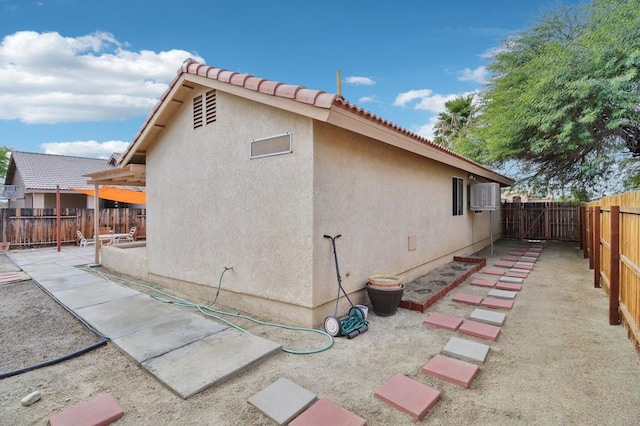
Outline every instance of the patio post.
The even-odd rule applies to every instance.
[[[95,183],[94,188],[94,234],[95,244],[94,242],[95,250],[95,254],[94,263],[99,266],[100,262],[99,251],[100,250],[99,227],[99,187],[98,183]]]
[[[620,325],[619,302],[620,267],[620,225],[619,221],[620,213],[620,206],[611,206],[611,228],[610,259],[610,274],[609,305],[609,325]]]

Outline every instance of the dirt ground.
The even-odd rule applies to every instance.
[[[217,386],[207,389],[187,400],[180,399],[122,354],[111,344],[69,361],[0,380],[0,425],[45,425],[51,415],[107,392],[113,394],[126,413],[116,425],[270,425],[274,423],[248,403],[247,399],[281,377],[286,377],[321,397],[326,397],[366,419],[369,425],[411,425],[417,422],[373,397],[374,390],[398,372],[442,391],[442,397],[420,423],[446,425],[636,425],[640,416],[640,364],[638,355],[622,326],[608,326],[608,298],[602,290],[593,288],[593,274],[575,244],[548,242],[534,270],[527,278],[496,343],[466,337],[490,345],[491,351],[471,387],[467,389],[427,376],[420,370],[456,333],[424,326],[421,321],[432,311],[467,318],[474,307],[452,303],[452,296],[457,292],[485,295],[488,290],[468,284],[475,275],[423,313],[401,309],[392,317],[378,317],[369,310],[369,332],[350,340],[337,339],[332,349],[313,355],[292,355],[283,352]],[[60,309],[35,308],[42,298],[24,290],[32,284],[26,282],[19,285],[0,285],[2,304],[0,345],[3,368],[17,368],[17,359],[4,363],[7,346],[17,345],[12,336],[17,329],[29,326],[28,333],[37,334],[39,329],[28,324],[41,323],[47,315],[61,315],[52,321],[61,325],[55,333],[47,328],[46,335],[31,340],[34,345],[60,345],[65,350],[95,341],[93,337],[80,332],[88,341],[79,340],[73,325],[61,321],[67,314]],[[325,342],[321,336],[293,335],[277,330],[247,326],[255,333],[298,349],[322,346]],[[500,241],[493,255],[487,250],[478,254],[495,260],[518,241]],[[28,408],[20,405],[20,398],[39,389],[43,399]]]

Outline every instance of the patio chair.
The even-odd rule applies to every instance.
[[[132,227],[129,233],[126,238],[127,241],[131,241],[132,243],[135,239],[136,228],[137,229],[134,225],[134,227]]]
[[[76,233],[80,240],[80,247],[86,247],[86,246],[91,244],[95,244],[95,240],[93,239],[86,239],[80,230],[77,230]]]

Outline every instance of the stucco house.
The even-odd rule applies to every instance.
[[[337,287],[331,243],[323,235],[343,234],[337,243],[343,285],[354,301],[367,303],[365,285],[370,274],[397,274],[409,280],[452,260],[454,255],[468,255],[486,246],[500,235],[499,213],[469,211],[467,190],[471,180],[510,186],[514,181],[348,102],[341,96],[220,69],[188,60],[183,65],[167,90],[121,158],[118,170],[92,174],[92,182],[108,182],[112,177],[141,176],[146,182],[148,216],[145,278],[199,301],[211,300],[224,267],[234,268],[225,275],[219,302],[269,319],[316,327],[333,311]],[[103,258],[119,248],[103,248]]]

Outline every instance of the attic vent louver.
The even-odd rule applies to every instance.
[[[203,126],[203,98],[201,94],[193,99],[193,128],[196,129]]]
[[[216,93],[216,90],[212,90],[207,92],[205,97],[206,107],[205,105],[206,111],[206,124],[208,125],[216,121],[217,117]]]

